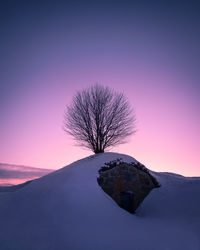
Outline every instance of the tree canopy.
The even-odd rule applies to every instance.
[[[127,99],[123,93],[119,93],[107,87],[97,84],[77,92],[74,96],[71,105],[67,106],[67,108],[64,117],[64,130],[69,134],[77,141],[78,145],[85,147],[91,150],[96,154],[99,153],[104,152],[104,150],[115,145],[125,143],[128,136],[132,135],[136,131],[134,130],[135,124],[135,117],[132,113],[132,110]]]

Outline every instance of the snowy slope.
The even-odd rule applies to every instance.
[[[0,236],[0,249],[3,250],[48,250],[151,250],[200,250],[200,178],[187,178],[178,175],[166,173],[152,173],[161,184],[161,188],[154,189],[147,197],[134,215],[129,213],[117,206],[115,202],[107,195],[106,195],[98,185],[96,179],[98,170],[105,162],[119,158],[123,158],[123,160],[129,162],[134,161],[133,157],[112,153],[105,153],[83,159],[52,173],[33,181],[22,188],[14,192],[4,193],[0,193],[0,223],[1,227]]]

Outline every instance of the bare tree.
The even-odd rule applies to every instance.
[[[64,118],[64,130],[73,137],[78,143],[78,145],[91,149],[95,154],[104,152],[105,149],[115,145],[125,143],[126,141],[125,139],[132,134],[136,132],[134,130],[135,118],[132,114],[132,110],[126,98],[123,93],[118,93],[111,89],[98,84],[95,85],[77,92],[72,101],[71,105],[67,107]]]

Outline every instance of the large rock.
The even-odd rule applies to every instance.
[[[140,204],[153,188],[159,187],[157,180],[150,174],[146,167],[138,162],[129,163],[123,162],[119,159],[105,164],[99,171],[99,176],[97,179],[98,183],[104,191],[116,201],[118,205],[133,214],[137,208]]]

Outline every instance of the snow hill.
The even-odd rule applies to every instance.
[[[113,153],[105,153],[96,155],[75,162],[70,165],[31,182],[14,192],[0,192],[0,223],[1,227],[0,236],[0,250],[7,250],[125,250],[200,250],[200,178],[188,178],[178,175],[170,173],[159,173],[151,172],[157,179],[162,186],[150,192],[136,212],[136,214],[131,214],[119,207],[98,185],[96,179],[98,175],[98,169],[106,162],[120,158],[128,162],[134,162],[133,158],[129,156]]]

